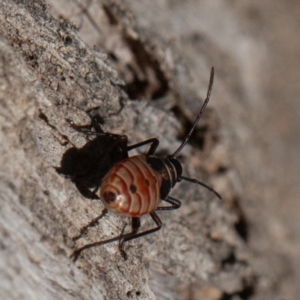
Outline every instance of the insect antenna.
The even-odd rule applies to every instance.
[[[192,126],[181,145],[178,148],[173,154],[168,157],[171,158],[176,158],[181,151],[183,149],[190,138],[194,130],[204,111],[209,101],[213,85],[214,77],[214,69],[212,66],[211,71],[209,85],[206,98]]]
[[[190,182],[195,183],[204,187],[215,194],[221,201],[222,199],[222,198],[218,192],[217,192],[212,188],[208,186],[200,181],[196,179],[191,178],[183,176],[180,176],[180,179],[183,180]]]
[[[194,130],[204,111],[209,101],[213,85],[214,77],[214,69],[212,66],[210,77],[208,89],[206,98],[194,122],[193,123],[191,128],[186,136],[184,140],[178,148],[173,154],[168,157],[171,159],[176,158],[181,151],[189,140]],[[178,181],[184,180],[190,182],[200,185],[204,187],[215,194],[221,201],[223,199],[222,198],[219,193],[218,193],[212,188],[203,183],[198,180],[183,176],[178,177]]]

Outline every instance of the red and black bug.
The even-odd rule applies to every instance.
[[[181,163],[176,158],[190,138],[209,101],[212,89],[214,76],[214,68],[212,68],[210,78],[207,94],[206,98],[197,116],[183,142],[174,153],[165,157],[158,157],[154,155],[159,143],[158,139],[154,138],[132,145],[127,145],[127,135],[112,135],[116,137],[116,144],[121,150],[121,159],[108,172],[103,178],[100,189],[100,197],[107,210],[120,215],[132,218],[132,231],[113,238],[88,244],[74,251],[72,256],[75,260],[83,250],[96,246],[118,241],[121,254],[126,259],[126,254],[124,250],[124,244],[128,241],[155,232],[161,228],[162,223],[156,212],[162,210],[171,210],[178,209],[181,205],[180,201],[170,196],[169,193],[176,183],[183,180],[198,184],[212,191],[221,200],[221,196],[212,188],[197,180],[183,176]],[[140,226],[140,217],[149,213],[157,227],[138,233]],[[128,152],[133,149],[143,146],[149,144],[151,145],[148,151],[145,155],[137,155],[129,157]],[[168,206],[160,206],[161,200],[171,204]],[[80,127],[73,124],[74,127]]]

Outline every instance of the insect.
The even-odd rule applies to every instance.
[[[159,230],[163,224],[155,211],[178,209],[181,205],[180,201],[170,196],[169,193],[176,183],[185,180],[202,186],[213,192],[217,197],[221,199],[221,197],[215,190],[203,183],[195,179],[189,178],[182,175],[182,165],[176,158],[185,146],[192,134],[206,107],[211,95],[214,77],[214,67],[211,71],[209,84],[206,98],[191,128],[183,141],[173,154],[163,157],[158,157],[154,155],[159,143],[158,138],[152,138],[133,145],[127,145],[127,135],[114,135],[118,138],[116,142],[120,148],[122,153],[122,159],[112,167],[104,177],[101,184],[100,193],[100,197],[107,210],[122,216],[132,217],[132,229],[130,233],[120,235],[110,239],[99,241],[85,245],[75,250],[72,255],[73,259],[76,260],[82,251],[89,248],[119,241],[119,250],[124,259],[128,259],[123,245],[128,241],[141,237]],[[149,213],[156,225],[154,228],[145,231],[139,232],[140,226],[140,218]],[[143,146],[148,144],[151,146],[145,155],[137,155],[129,157],[128,152],[133,149]],[[167,202],[169,206],[160,206],[161,201]]]

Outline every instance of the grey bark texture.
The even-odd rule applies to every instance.
[[[221,300],[228,299],[299,299],[300,291],[296,283],[300,280],[298,253],[300,249],[299,222],[299,125],[299,54],[296,50],[299,45],[296,22],[300,7],[296,1],[275,5],[270,1],[258,2],[238,1],[123,1],[111,0],[95,1],[24,1],[0,0],[0,166],[0,246],[0,299],[191,299]],[[156,136],[160,141],[158,154],[164,155],[175,150],[197,113],[206,94],[211,66],[215,67],[216,76],[210,103],[190,142],[180,156],[186,176],[198,179],[214,187],[224,198],[220,201],[210,192],[194,184],[181,182],[172,191],[172,196],[183,201],[180,210],[159,213],[164,225],[160,232],[126,243],[128,260],[124,261],[114,243],[84,251],[75,263],[70,257],[73,250],[85,244],[119,235],[125,225],[131,220],[108,213],[87,229],[82,230],[102,213],[103,203],[86,198],[71,179],[58,173],[63,157],[68,151],[84,147],[92,138],[70,127],[69,118],[79,125],[89,125],[92,116],[99,116],[105,131],[129,136],[129,145]],[[142,229],[154,226],[148,216],[142,218]]]

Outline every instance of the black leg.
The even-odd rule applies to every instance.
[[[147,153],[147,156],[152,155],[154,154],[159,144],[159,140],[156,138],[153,138],[146,140],[142,142],[132,145],[128,146],[127,149],[129,151],[131,150],[145,145],[151,143],[151,145]]]
[[[162,200],[165,201],[171,204],[171,206],[167,206],[157,207],[156,211],[157,210],[174,210],[180,208],[181,204],[182,203],[178,200],[169,196],[165,199]]]
[[[155,212],[151,212],[150,215],[155,223],[156,223],[157,227],[144,231],[145,232],[137,233],[137,232],[140,226],[140,218],[132,218],[132,232],[123,236],[124,237],[121,236],[122,240],[121,238],[119,245],[119,249],[124,260],[128,259],[127,258],[127,255],[125,251],[124,250],[124,243],[130,240],[132,240],[149,234],[159,230],[161,228],[162,224],[161,220],[160,219]],[[138,219],[136,222],[135,219]]]
[[[81,252],[86,249],[106,244],[117,241],[124,240],[123,243],[128,241],[154,232],[160,229],[162,225],[161,221],[155,212],[151,212],[150,215],[155,223],[156,223],[157,227],[150,229],[140,233],[136,233],[136,231],[131,232],[127,234],[118,236],[114,238],[89,244],[77,249],[72,253],[71,258],[75,261],[76,261]]]
[[[136,217],[132,218],[132,229],[131,234],[136,235],[140,227],[140,218],[134,218]],[[128,257],[124,249],[125,238],[124,238],[119,241],[119,250],[121,254],[125,261]],[[125,225],[121,234],[122,237],[123,233],[123,232],[125,228]]]
[[[195,183],[204,187],[212,192],[221,200],[222,200],[222,198],[219,193],[218,193],[212,188],[203,183],[198,180],[182,176],[180,178],[183,180],[190,182]]]
[[[160,219],[155,212],[151,212],[150,215],[155,223],[156,223],[157,227],[144,231],[144,232],[132,234],[132,232],[123,236],[124,240],[124,241],[128,241],[134,239],[147,235],[156,231],[160,229],[162,225],[162,223]]]

